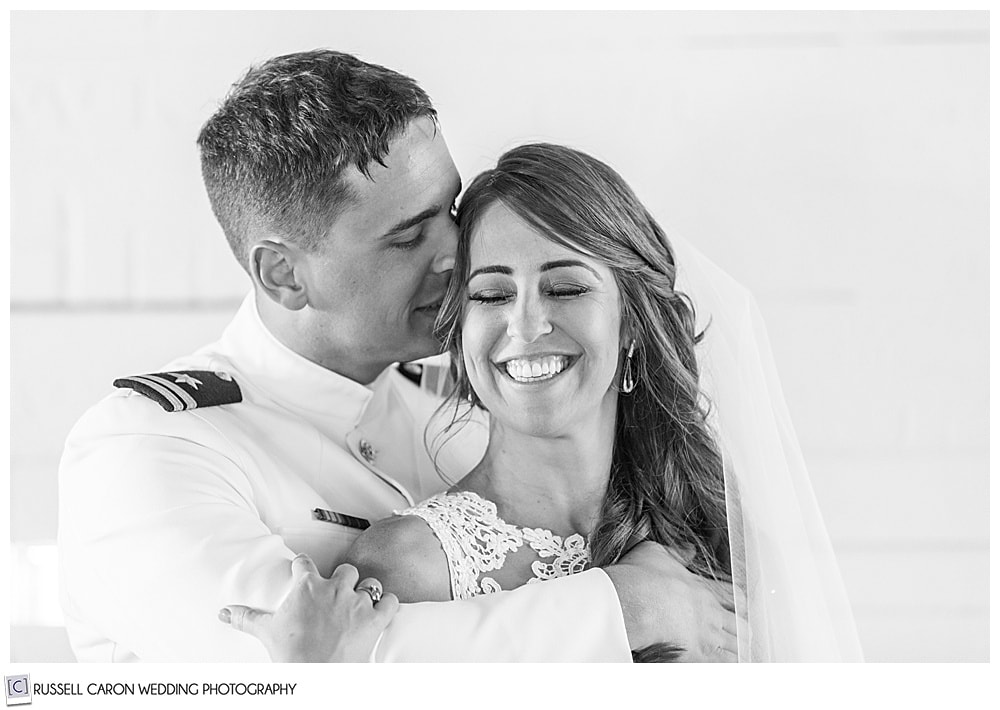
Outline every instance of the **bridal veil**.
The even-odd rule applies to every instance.
[[[738,615],[738,654],[740,662],[781,661],[862,661],[862,655],[851,610],[835,558],[784,400],[761,316],[752,295],[688,243],[672,236],[678,270],[676,289],[687,294],[694,304],[699,330],[708,327],[698,350],[702,386],[711,404],[711,422],[722,443],[726,462],[725,473],[732,565]]]

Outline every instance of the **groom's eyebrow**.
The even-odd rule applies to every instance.
[[[388,239],[399,235],[414,226],[441,213],[444,208],[441,204],[435,204],[417,214],[399,221],[381,236],[380,239]],[[462,185],[460,177],[453,186],[453,191],[457,199],[457,195],[461,193]],[[448,207],[449,211],[454,204],[453,201]]]
[[[398,235],[418,224],[439,214],[442,209],[440,205],[434,205],[419,213],[410,217],[404,219],[395,224],[386,232],[382,235],[381,239],[387,239]]]

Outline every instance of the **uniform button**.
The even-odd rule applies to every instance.
[[[362,456],[369,464],[373,464],[376,456],[376,452],[370,443],[367,440],[363,439],[359,443],[359,449]]]

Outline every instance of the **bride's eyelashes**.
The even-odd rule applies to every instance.
[[[508,290],[492,289],[481,289],[468,293],[468,300],[474,302],[487,305],[494,305],[508,302],[514,298],[516,294]],[[588,287],[570,284],[557,284],[545,288],[543,295],[562,300],[569,299],[584,295],[590,291]]]
[[[504,303],[513,298],[514,294],[509,291],[503,291],[495,289],[483,289],[468,294],[468,300],[478,303],[488,305]]]
[[[546,290],[546,295],[562,299],[572,298],[583,295],[590,292],[590,288],[582,285],[570,283],[560,283],[550,285]]]

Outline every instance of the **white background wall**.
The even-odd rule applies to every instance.
[[[194,138],[227,89],[250,63],[283,53],[323,46],[352,52],[416,77],[433,97],[458,168],[466,181],[510,146],[536,138],[571,144],[607,160],[629,180],[667,230],[687,238],[755,293],[766,318],[785,392],[852,601],[867,659],[878,661],[979,661],[988,659],[988,103],[989,24],[985,13],[859,13],[731,14],[340,14],[16,14],[12,17],[11,472],[11,551],[16,571],[11,600],[11,660],[70,660],[54,601],[51,543],[55,535],[56,468],[62,441],[75,419],[122,374],[148,370],[215,337],[247,287],[214,221],[201,184]]]

